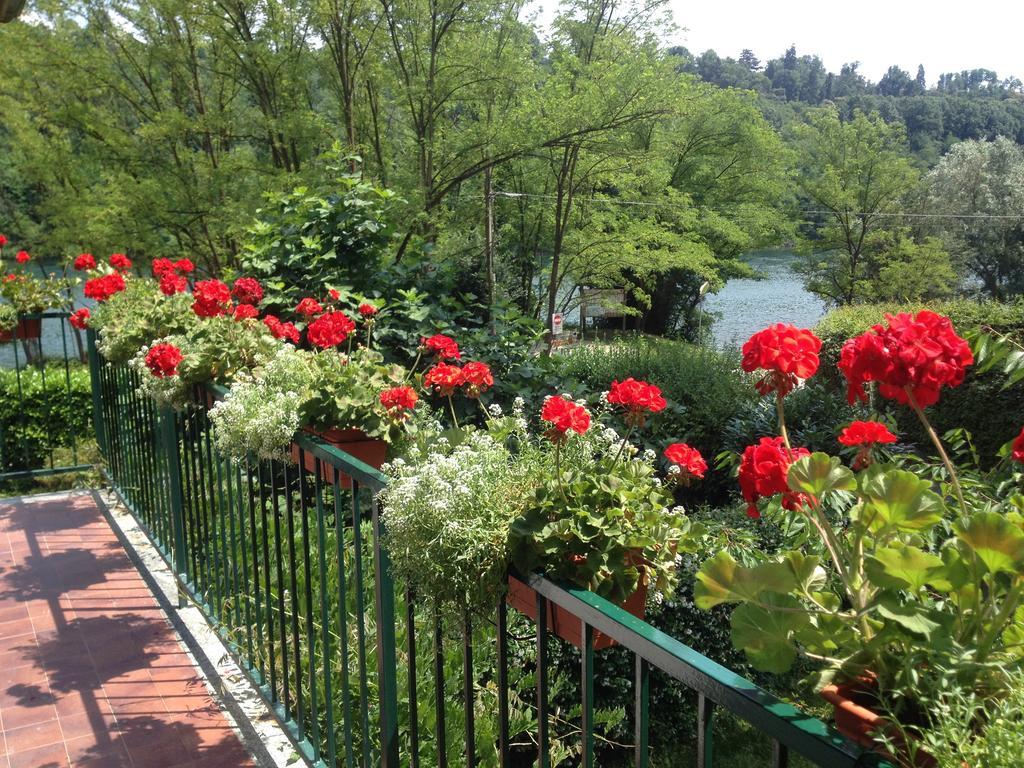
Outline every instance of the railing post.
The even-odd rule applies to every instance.
[[[96,332],[90,329],[87,333],[87,346],[92,392],[93,420],[96,437],[99,448],[104,457],[109,460],[109,448],[106,441],[106,433],[103,415],[102,398],[102,386],[100,378],[100,367],[101,363],[96,345]]]
[[[394,585],[390,570],[390,559],[381,544],[383,537],[383,526],[380,516],[379,502],[375,496],[372,502],[373,545],[375,568],[375,592],[377,639],[377,656],[381,744],[381,768],[399,768],[399,746],[396,645],[395,632]],[[354,483],[353,493],[358,493]]]
[[[168,494],[173,542],[173,565],[178,584],[179,608],[184,607],[184,593],[181,585],[185,582],[187,568],[184,523],[184,498],[179,448],[178,422],[174,412],[169,406],[163,406],[160,411],[161,433],[161,447],[165,455],[168,471]]]

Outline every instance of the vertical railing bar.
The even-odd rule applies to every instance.
[[[170,499],[171,522],[173,530],[173,559],[175,574],[179,581],[185,580],[186,560],[186,553],[180,459],[178,448],[178,436],[176,415],[172,409],[164,407],[162,415],[165,427],[164,448],[168,464],[168,480]],[[179,585],[179,602],[180,604],[181,589]]]
[[[356,580],[356,606],[359,674],[362,738],[362,752],[364,768],[370,768],[370,730],[368,706],[368,688],[366,654],[366,640],[362,554],[361,516],[359,506],[359,484],[350,477],[351,485],[353,532],[354,540],[354,565]]]
[[[415,592],[411,589],[407,588],[405,592],[407,656],[408,678],[409,720],[410,768],[419,768],[419,736],[417,674],[415,613]]]
[[[332,768],[337,765],[334,712],[331,667],[331,653],[329,609],[327,593],[328,580],[326,560],[326,525],[324,505],[324,490],[321,472],[323,466],[318,459],[316,468],[315,485],[317,525],[317,540],[321,635],[321,657],[324,674],[324,697],[325,705],[327,753],[329,764]]]
[[[395,634],[394,585],[391,574],[389,556],[383,545],[384,537],[384,526],[380,514],[380,503],[374,491],[371,496],[375,589],[378,688],[379,694],[381,744],[381,768],[399,768],[399,744],[396,641]]]
[[[635,672],[634,687],[635,700],[634,707],[634,716],[635,764],[636,768],[648,768],[649,762],[649,692],[650,666],[646,660],[638,654],[634,654],[635,661],[634,668]]]
[[[536,630],[537,673],[536,678],[537,693],[538,763],[539,768],[550,768],[548,708],[548,667],[549,663],[548,642],[548,607],[546,598],[538,592],[536,598],[537,611]]]
[[[92,396],[94,431],[99,449],[108,462],[110,461],[110,449],[106,439],[106,417],[104,411],[104,399],[103,370],[106,366],[101,361],[96,345],[96,336],[94,331],[88,330],[86,339],[87,351],[92,389]]]
[[[283,702],[287,717],[291,717],[291,698],[288,649],[287,640],[287,618],[285,609],[281,523],[280,498],[279,489],[275,488],[273,493],[274,531],[274,539],[276,566],[277,599],[281,661],[281,680],[283,688]],[[290,493],[286,463],[280,463],[280,466],[285,493]],[[276,471],[274,477],[276,482]]]
[[[311,564],[311,543],[308,520],[309,515],[307,474],[301,471],[303,464],[300,460],[299,466],[301,529],[303,544],[303,573],[305,581],[306,639],[309,662],[308,672],[309,682],[309,719],[311,727],[313,749],[315,758],[319,759],[322,753],[319,732],[316,675],[316,635],[314,630]],[[320,460],[315,458],[314,464],[318,479],[320,468]]]
[[[463,670],[464,684],[463,693],[466,723],[465,730],[465,738],[466,762],[467,768],[475,768],[476,764],[475,737],[475,686],[473,666],[472,629],[470,614],[466,612],[463,617]]]
[[[447,740],[445,696],[445,663],[443,648],[443,627],[439,610],[435,608],[434,625],[434,667],[435,689],[435,721],[438,764],[439,768],[447,768]]]
[[[772,739],[772,768],[788,768],[789,762],[789,751],[787,746],[775,739]]]
[[[75,411],[71,381],[67,339],[67,330],[68,316],[66,313],[59,319],[61,331],[63,356],[65,379],[65,390],[67,394],[67,401],[69,409],[69,413],[74,413]],[[78,442],[79,436],[73,426],[70,430],[72,458],[72,464],[77,466],[78,462]]]
[[[697,763],[699,768],[713,768],[713,729],[715,710],[715,703],[706,697],[702,692],[698,696]]]
[[[49,424],[55,423],[53,419],[46,379],[46,359],[40,354],[39,367],[40,380],[42,389],[42,401],[44,408],[44,423]],[[45,432],[46,448],[50,469],[54,468],[54,441],[52,431],[48,429]],[[42,352],[40,335],[40,352]],[[28,345],[28,339],[25,344]],[[40,322],[42,325],[42,318]]]
[[[243,486],[241,462],[234,462],[235,468],[236,487],[238,494],[238,526],[240,537],[239,549],[242,559],[242,589],[237,599],[244,607],[244,621],[246,636],[246,655],[244,661],[249,670],[254,668],[254,649],[252,637],[253,626],[252,605],[250,598],[249,565],[249,537],[246,532],[247,522],[246,511],[251,512],[253,499],[251,485],[248,473],[248,465],[246,461],[246,484],[248,488],[248,494],[243,492]],[[246,496],[248,500],[248,508],[246,508]]]
[[[204,602],[209,603],[212,589],[210,571],[211,567],[208,542],[210,541],[209,530],[209,497],[207,491],[206,473],[204,467],[202,447],[203,441],[202,411],[196,410],[193,414],[193,430],[194,438],[193,445],[198,476],[198,506],[200,514],[199,521],[199,550],[198,555],[202,566],[204,586],[202,594]]]
[[[18,413],[18,433],[21,441],[22,449],[22,456],[28,457],[28,453],[25,424],[26,412],[21,373],[21,365],[18,350],[18,342],[16,338],[12,344],[14,353],[15,375],[19,406]]]
[[[294,470],[299,475],[290,482],[287,478],[288,473],[286,468],[285,496],[287,521],[288,548],[289,590],[290,595],[292,644],[294,655],[294,694],[296,702],[296,720],[298,737],[301,741],[305,736],[305,708],[302,687],[302,671],[299,623],[299,598],[298,594],[294,513],[294,485],[301,484],[302,470],[302,456],[300,451],[299,466]]]
[[[226,559],[225,563],[226,569],[230,564],[230,587],[229,592],[234,612],[234,628],[241,626],[241,603],[246,593],[239,589],[238,566],[238,538],[235,517],[235,491],[232,479],[232,462],[229,458],[218,459],[218,466],[223,466],[223,480],[226,490],[227,501],[226,506],[228,525],[228,534],[229,540],[224,547]],[[241,644],[233,638],[234,644],[236,648]],[[239,497],[241,493],[240,487],[238,491]],[[222,534],[222,541],[226,538]]]
[[[338,575],[339,654],[345,752],[347,768],[355,768],[355,762],[352,732],[352,721],[351,702],[348,669],[349,665],[347,588],[346,577],[346,560],[344,550],[345,529],[340,485],[341,479],[338,467],[333,467],[333,493],[334,497],[336,552]]]
[[[262,547],[264,564],[264,586],[266,610],[266,615],[265,619],[269,649],[268,656],[268,662],[270,678],[271,701],[278,702],[278,692],[276,672],[276,655],[274,647],[274,617],[273,594],[271,585],[272,577],[272,567],[268,540],[270,535],[266,493],[266,481],[262,475],[265,466],[270,473],[271,495],[271,505],[276,507],[276,475],[274,462],[260,464],[260,478]]]
[[[227,565],[222,554],[225,550],[223,480],[220,460],[212,451],[211,424],[208,417],[208,412],[203,409],[203,428],[205,459],[209,468],[209,476],[211,484],[211,522],[209,548],[214,570],[214,615],[224,623],[225,605],[228,601],[229,587],[227,580]],[[230,609],[228,609],[228,620],[225,624],[230,622]]]
[[[583,768],[594,768],[594,723],[593,719],[594,711],[594,629],[586,621],[582,621],[581,678],[581,710],[582,764]]]
[[[195,416],[186,412],[181,415],[180,424],[182,439],[181,454],[185,461],[188,505],[188,527],[190,558],[192,565],[192,581],[197,594],[203,594],[202,563],[200,556],[200,544],[201,530],[199,520],[199,492],[198,475],[193,447],[195,432]]]
[[[256,499],[257,493],[254,487],[253,471],[256,470],[256,482],[259,486],[259,502],[262,510],[265,504],[265,489],[263,485],[262,470],[263,465],[251,455],[247,455],[246,473],[248,492],[248,510],[250,533],[254,601],[253,605],[254,609],[256,648],[258,650],[263,637],[263,616],[262,591],[260,577],[259,559],[260,555],[256,514]],[[253,658],[253,667],[258,670],[261,679],[265,679],[266,673],[262,652],[258,652]]]
[[[499,597],[497,605],[496,630],[497,638],[497,670],[498,702],[499,764],[500,768],[509,768],[510,755],[509,750],[509,716],[508,663],[508,644],[507,605],[504,597]]]

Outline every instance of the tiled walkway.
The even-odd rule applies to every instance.
[[[229,768],[254,765],[199,676],[145,582],[136,570],[91,496],[85,494],[57,499],[0,503],[0,768],[127,767],[142,768]]]

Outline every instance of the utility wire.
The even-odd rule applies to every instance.
[[[1017,214],[955,214],[942,212],[926,213],[886,212],[870,212],[843,211],[842,213],[849,216],[861,216],[907,218],[983,219],[1014,220],[1024,219],[1024,210]],[[666,208],[689,211],[701,210],[694,206],[684,206],[668,202],[623,200],[610,198],[576,198],[576,202],[583,203],[660,208]],[[495,190],[492,195],[511,199],[525,198],[557,200],[558,196],[549,194],[523,193]],[[836,211],[829,210],[799,209],[796,212],[802,215],[835,215]],[[811,221],[804,221],[796,223],[818,223]]]

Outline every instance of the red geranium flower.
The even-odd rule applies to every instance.
[[[258,309],[254,306],[250,304],[240,304],[235,307],[233,315],[233,319],[237,321],[254,318],[258,317],[259,313]]]
[[[76,257],[73,263],[73,269],[80,271],[86,271],[95,269],[97,265],[94,256],[88,253],[83,253]]]
[[[153,375],[159,378],[164,378],[176,375],[178,366],[183,359],[182,353],[176,346],[166,343],[161,343],[153,346],[146,355],[145,363]]]
[[[28,262],[31,258],[30,254],[24,250],[20,250],[16,255],[16,261],[21,264]]]
[[[568,432],[573,431],[582,435],[590,428],[591,416],[585,408],[562,396],[550,396],[545,400],[541,413],[541,419],[552,425],[544,434],[555,443],[563,442],[566,438]]]
[[[313,315],[317,315],[323,312],[323,307],[317,300],[311,297],[306,297],[301,300],[296,307],[296,313],[309,317]]]
[[[361,316],[365,318],[370,318],[377,314],[378,310],[376,307],[368,303],[363,303],[358,306],[358,311]]]
[[[185,274],[192,273],[195,268],[193,262],[187,258],[183,258],[174,262],[173,266],[174,270],[180,274]]]
[[[781,437],[762,437],[757,445],[748,446],[744,451],[739,470],[739,482],[743,496],[748,504],[747,515],[752,518],[760,518],[760,513],[757,506],[759,499],[781,494],[783,507],[792,511],[800,510],[808,501],[806,495],[789,490],[787,476],[790,465],[797,460],[811,454],[806,448],[787,449]]]
[[[161,278],[166,275],[175,273],[175,264],[166,258],[155,258],[152,263],[152,272],[154,277]]]
[[[124,278],[120,273],[115,272],[86,281],[84,288],[84,295],[99,302],[105,301],[115,294],[124,290],[126,286]]]
[[[1011,445],[1011,459],[1019,463],[1024,464],[1024,428],[1022,428],[1021,432],[1014,440]]]
[[[684,479],[691,477],[703,479],[708,468],[708,465],[698,450],[684,443],[673,443],[665,449],[664,456],[670,463],[678,467]]]
[[[381,392],[379,397],[380,402],[391,417],[399,421],[403,421],[409,418],[418,400],[418,396],[411,386],[398,386]]]
[[[263,322],[275,338],[287,340],[297,344],[300,336],[297,328],[293,323],[287,322],[281,322],[275,315],[268,315],[263,318]]]
[[[442,334],[436,334],[428,338],[423,338],[421,342],[422,347],[435,355],[438,360],[446,360],[450,359],[461,360],[461,354],[458,345],[455,340]]]
[[[647,412],[656,413],[665,409],[667,403],[657,386],[630,377],[621,382],[613,381],[606,400],[611,404],[623,406],[626,410],[626,422],[632,426],[642,426],[646,417]]]
[[[187,279],[171,271],[166,273],[160,278],[159,287],[163,294],[169,296],[185,292],[188,287],[188,283]]]
[[[344,342],[355,328],[355,324],[342,312],[338,311],[326,312],[307,326],[307,337],[310,343],[321,348],[327,348],[336,346]]]
[[[455,365],[439,362],[427,372],[424,378],[424,386],[433,387],[437,394],[444,396],[451,396],[455,389],[464,382],[462,369]]]
[[[216,279],[203,280],[196,283],[193,292],[194,301],[192,307],[195,314],[201,317],[217,317],[228,313],[231,309],[231,293],[229,287],[221,281]]]
[[[82,330],[87,329],[89,320],[91,315],[89,310],[86,308],[81,308],[70,315],[69,321],[73,327]]]
[[[841,444],[848,446],[866,446],[882,444],[891,444],[897,442],[897,437],[882,423],[875,421],[854,421],[842,431],[838,439]]]
[[[823,342],[810,330],[797,328],[791,325],[779,323],[754,334],[742,347],[742,367],[744,371],[766,370],[765,374],[755,387],[763,395],[774,391],[783,397],[792,391],[800,380],[809,378],[816,372],[819,365],[819,352]]]
[[[1,248],[7,245],[9,241],[8,240],[3,234],[0,234],[0,248]]]
[[[243,304],[252,305],[257,305],[262,301],[264,294],[263,290],[260,284],[256,279],[249,277],[242,277],[235,280],[232,290],[232,296],[238,301]]]
[[[132,266],[132,262],[124,253],[116,253],[111,255],[109,262],[110,266],[120,271],[129,270]]]
[[[4,278],[4,282],[10,282],[14,281],[18,279],[18,275],[12,273],[8,273]]]
[[[490,369],[487,364],[480,362],[467,362],[462,369],[463,384],[466,388],[466,397],[477,398],[494,384],[494,380]]]
[[[844,343],[838,366],[848,381],[848,399],[851,404],[858,400],[868,400],[864,384],[871,381],[879,381],[879,394],[907,405],[912,399],[922,408],[936,403],[943,386],[955,387],[962,383],[968,366],[975,362],[968,343],[956,333],[949,319],[928,310],[923,310],[915,315],[904,313],[886,316],[886,325],[876,325],[869,331]]]

